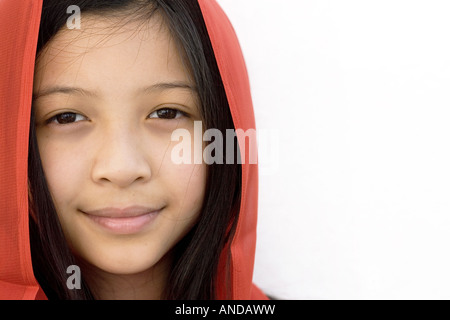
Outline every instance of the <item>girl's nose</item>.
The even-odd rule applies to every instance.
[[[120,188],[125,188],[138,181],[143,182],[150,180],[151,176],[151,170],[147,152],[142,147],[142,143],[138,136],[129,130],[116,130],[111,134],[105,135],[100,143],[93,163],[92,172],[92,179],[97,183],[107,183],[112,184]]]

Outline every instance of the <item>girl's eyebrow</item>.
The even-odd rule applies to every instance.
[[[155,91],[160,91],[174,89],[186,89],[190,90],[194,92],[197,92],[196,88],[185,82],[163,82],[159,83],[149,86],[138,89],[137,93],[152,93]]]
[[[53,86],[55,87],[46,88],[37,92],[33,94],[32,100],[35,101],[42,97],[51,95],[55,94],[59,94],[80,95],[93,98],[98,97],[100,94],[96,91],[89,90],[82,88],[78,87],[62,86]],[[192,91],[197,92],[196,88],[185,82],[176,82],[164,82],[158,83],[138,89],[136,92],[142,94],[148,94],[152,93],[156,91],[161,91],[173,89],[187,89]]]
[[[33,93],[32,100],[35,101],[40,98],[42,97],[51,95],[56,94],[74,94],[81,95],[89,97],[97,97],[98,93],[94,91],[92,91],[77,87],[61,86],[56,86],[48,88],[38,91],[37,93]]]

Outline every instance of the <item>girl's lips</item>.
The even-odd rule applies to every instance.
[[[112,208],[108,208],[86,212],[81,211],[91,220],[102,227],[116,234],[132,234],[137,233],[154,220],[155,218],[161,210],[157,210],[141,207],[130,207],[124,209]]]

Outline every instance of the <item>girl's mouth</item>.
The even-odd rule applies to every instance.
[[[111,207],[89,211],[82,211],[89,219],[108,231],[118,234],[134,234],[141,231],[154,220],[158,214],[163,209],[155,209],[147,207],[137,206],[130,206],[132,207],[120,208]]]

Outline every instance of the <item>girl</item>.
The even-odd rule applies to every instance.
[[[257,201],[257,166],[244,161],[215,163],[190,161],[179,164],[173,158],[178,141],[173,140],[173,131],[181,129],[189,133],[194,147],[195,123],[201,121],[204,129],[218,129],[224,136],[227,129],[249,130],[255,127],[248,79],[241,51],[232,27],[217,3],[213,0],[32,1],[31,5],[9,0],[1,3],[2,9],[12,13],[1,22],[2,65],[9,66],[0,78],[1,112],[9,118],[2,117],[0,166],[2,171],[0,234],[0,297],[16,299],[261,299],[266,297],[252,283],[255,244]],[[79,27],[69,28],[69,6],[80,9]],[[70,286],[68,270],[79,270],[81,284],[77,287]],[[240,154],[246,154],[245,136],[238,136]],[[224,148],[214,155],[224,158],[229,150]],[[192,160],[199,152],[192,146]]]

